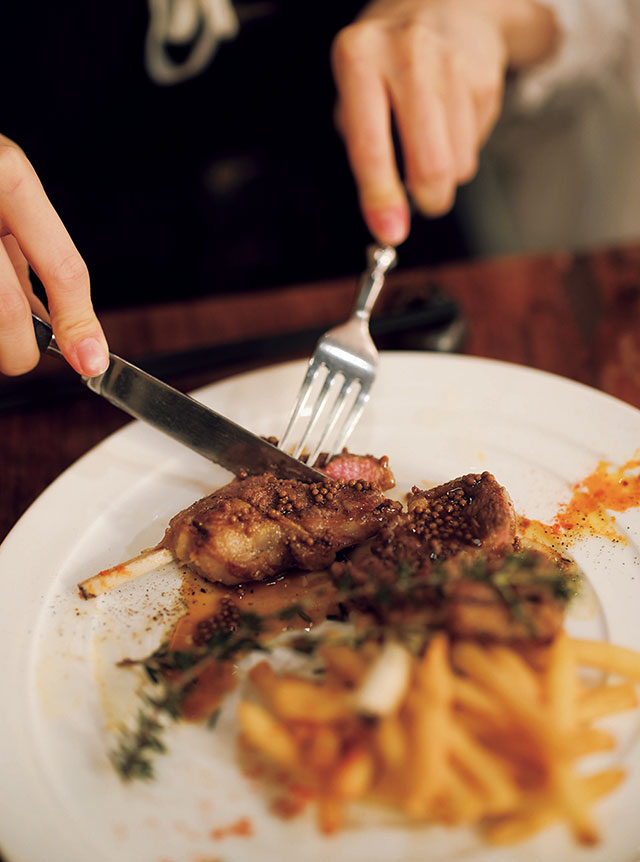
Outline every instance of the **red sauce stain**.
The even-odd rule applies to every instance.
[[[98,573],[98,577],[102,577],[108,575],[121,573],[125,571],[126,567],[124,563],[122,563],[110,569],[103,570]]]
[[[249,818],[244,817],[229,825],[211,830],[210,834],[211,840],[221,840],[230,837],[252,837],[254,834],[253,824]]]
[[[619,534],[609,511],[621,512],[640,505],[640,458],[634,457],[621,466],[617,467],[608,462],[601,461],[593,472],[575,485],[571,500],[559,510],[550,528],[553,535],[573,539],[583,537],[587,534],[606,538],[627,540]]]

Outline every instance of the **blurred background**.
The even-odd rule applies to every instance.
[[[343,146],[333,124],[334,89],[329,62],[330,43],[337,30],[350,22],[364,3],[344,0],[311,5],[295,0],[240,0],[234,4],[239,26],[237,37],[222,43],[202,74],[169,86],[154,83],[145,69],[144,49],[149,17],[146,1],[115,0],[99,7],[79,0],[58,4],[4,0],[0,52],[4,81],[0,129],[23,147],[90,268],[95,303],[99,309],[200,296],[259,290],[361,272],[370,235],[363,224]],[[463,258],[469,253],[456,213],[435,221],[416,219],[410,239],[401,248],[401,267]],[[176,44],[173,57],[180,62],[185,49]]]

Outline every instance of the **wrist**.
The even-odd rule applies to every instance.
[[[509,68],[520,69],[542,62],[552,56],[558,45],[560,34],[555,15],[549,7],[534,0],[488,0],[487,4],[499,23],[504,38]]]

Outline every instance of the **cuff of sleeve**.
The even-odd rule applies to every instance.
[[[555,15],[559,32],[558,46],[552,56],[532,69],[520,72],[513,83],[513,97],[516,103],[526,109],[535,109],[558,89],[566,85],[598,78],[608,66],[614,63],[624,38],[625,28],[625,18],[623,4],[614,0],[609,0],[605,3],[600,0],[542,0],[541,4],[550,9]]]

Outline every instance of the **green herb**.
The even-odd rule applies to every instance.
[[[165,746],[160,737],[164,728],[157,718],[141,710],[138,714],[135,730],[122,730],[118,747],[110,756],[111,761],[117,771],[124,780],[142,779],[147,780],[153,778],[153,764],[148,754],[152,753],[156,754],[165,752]]]
[[[216,727],[221,711],[219,707],[210,715],[207,721],[207,728],[212,729]]]

